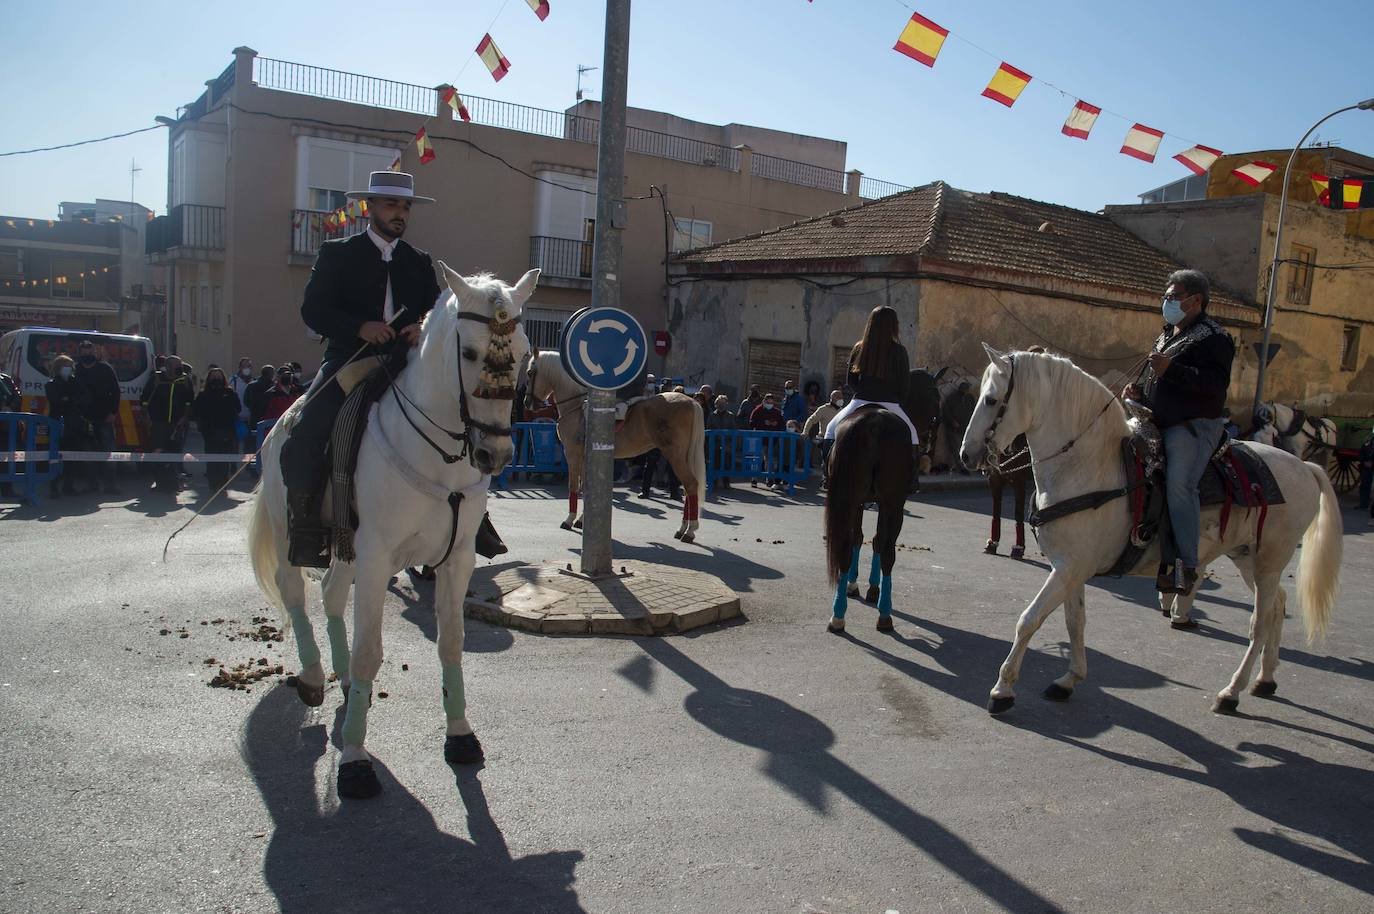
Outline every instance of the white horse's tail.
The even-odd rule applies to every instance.
[[[1325,635],[1338,590],[1338,580],[1343,550],[1343,528],[1339,504],[1333,487],[1324,469],[1313,464],[1306,463],[1320,489],[1319,510],[1303,536],[1298,578],[1298,588],[1304,625],[1309,643]]]
[[[248,549],[255,577],[261,591],[278,611],[285,612],[284,600],[276,582],[279,559],[271,515],[267,502],[269,494],[261,484],[255,494],[248,531]]]
[[[697,491],[693,494],[697,495],[698,505],[705,499],[707,485],[707,475],[705,451],[705,439],[704,410],[698,408],[695,412],[690,442],[692,467],[698,482]]]

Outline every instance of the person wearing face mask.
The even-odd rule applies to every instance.
[[[240,407],[236,432],[243,446],[243,453],[251,453],[255,447],[249,424],[250,413],[246,397],[247,388],[255,379],[254,364],[252,358],[244,357],[239,360],[237,372],[228,379],[229,386],[239,399]]]
[[[818,407],[802,426],[802,435],[819,448],[820,460],[812,462],[814,467],[825,467],[834,439],[822,439],[819,443],[815,441],[817,435],[823,432],[844,405],[843,393],[838,389],[830,391],[829,400]],[[822,488],[826,487],[823,474]]]
[[[61,449],[65,451],[85,450],[87,440],[87,423],[88,399],[86,390],[75,377],[75,367],[72,358],[64,354],[54,358],[51,368],[52,378],[46,385],[47,415],[63,422],[60,443]],[[52,497],[75,494],[75,480],[80,470],[77,463],[65,463],[61,475],[51,481],[50,493]]]
[[[762,402],[751,413],[749,423],[751,429],[759,431],[783,431],[785,427],[785,420],[781,411],[777,405],[775,396],[771,392],[764,395]],[[765,447],[763,453],[763,469],[775,471],[779,469],[769,458],[771,448]],[[779,488],[782,484],[780,479],[771,476],[766,479],[765,486],[769,488]],[[781,447],[775,453],[782,454]]]
[[[1235,349],[1231,336],[1206,312],[1209,299],[1209,283],[1204,274],[1195,270],[1180,270],[1169,276],[1162,304],[1165,327],[1157,339],[1142,375],[1124,389],[1123,396],[1148,406],[1162,435],[1166,459],[1166,492],[1170,520],[1179,558],[1172,569],[1162,565],[1155,585],[1162,592],[1189,594],[1197,581],[1200,511],[1198,485],[1209,459],[1224,438],[1224,412]]]
[[[91,428],[90,445],[95,450],[108,452],[116,450],[116,421],[122,396],[117,375],[108,362],[98,359],[94,342],[85,338],[79,344],[74,377],[86,390],[87,402],[86,418]],[[95,477],[99,477],[105,494],[118,495],[114,462],[87,464],[91,477],[91,488],[95,487]]]
[[[204,389],[196,396],[191,408],[191,415],[196,421],[205,443],[205,451],[209,454],[237,454],[236,439],[236,425],[241,407],[239,398],[230,387],[222,369],[213,365],[207,370]],[[207,463],[206,476],[212,495],[226,482],[232,471],[232,464],[220,462]]]
[[[706,430],[732,430],[736,428],[735,414],[730,408],[729,398],[722,394],[714,397],[704,417],[704,426]],[[716,446],[720,451],[720,466],[727,467],[732,465],[733,443],[729,436],[725,436]],[[721,489],[730,489],[730,477],[719,477],[716,482]],[[706,442],[709,467],[710,450],[712,446],[711,439]]]
[[[149,452],[181,453],[184,444],[186,426],[193,395],[181,361],[176,355],[165,356],[163,368],[154,374],[142,394],[141,401],[151,424]],[[155,486],[161,494],[174,496],[180,488],[179,465],[157,462],[154,466]]]

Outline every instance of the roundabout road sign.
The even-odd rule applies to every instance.
[[[611,306],[581,309],[566,322],[561,335],[560,347],[563,366],[573,378],[586,387],[602,390],[616,390],[632,382],[643,370],[647,356],[647,336],[637,320],[626,311]]]

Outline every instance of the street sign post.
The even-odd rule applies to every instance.
[[[585,308],[574,314],[564,325],[560,342],[560,355],[565,371],[583,386],[597,390],[615,391],[635,380],[643,370],[647,357],[647,337],[640,324],[631,314],[619,308],[602,306]]]

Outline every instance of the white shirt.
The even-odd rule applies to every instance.
[[[388,241],[380,235],[369,225],[365,232],[379,249],[384,263],[390,263],[393,253],[397,240]],[[389,323],[395,316],[389,272],[388,274],[384,302],[384,309],[383,320]]]

